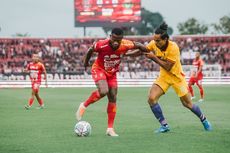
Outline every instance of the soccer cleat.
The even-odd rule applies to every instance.
[[[36,109],[44,109],[45,108],[44,105],[39,105],[41,106],[36,107]]]
[[[162,126],[158,129],[154,132],[156,133],[165,133],[170,131],[170,129],[168,125],[164,126]]]
[[[107,128],[106,135],[113,137],[118,137],[119,135],[115,133],[114,129],[112,128]]]
[[[195,96],[192,96],[191,99],[192,100],[196,98]]]
[[[76,118],[79,122],[81,120],[86,108],[83,104],[82,102],[79,106],[77,111],[75,115],[76,115]]]
[[[202,123],[204,127],[205,130],[207,131],[211,131],[212,129],[211,123],[210,123],[207,119],[202,122]]]
[[[205,99],[200,99],[199,98],[198,103],[202,103],[204,100]]]
[[[32,106],[26,105],[23,107],[27,110],[29,110],[31,107]]]

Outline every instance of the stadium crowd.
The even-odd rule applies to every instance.
[[[80,74],[84,73],[83,59],[86,52],[88,48],[92,45],[94,41],[102,38],[64,39],[50,39],[28,38],[0,38],[0,74],[15,74],[22,73],[23,69],[31,59],[31,55],[34,53],[38,53],[45,65],[48,73],[61,73]],[[172,39],[177,42],[181,50],[181,58],[182,64],[188,65],[192,64],[192,61],[196,52],[201,52],[202,58],[206,64],[220,64],[222,67],[222,71],[225,75],[230,73],[230,38],[229,34],[224,36],[174,36]],[[160,70],[158,66],[144,57],[140,56],[138,57],[123,57],[120,69],[122,71],[130,71],[134,72],[145,71],[155,71]],[[151,40],[150,36],[145,37],[141,36],[139,37],[127,37],[129,39],[143,43],[147,43]]]

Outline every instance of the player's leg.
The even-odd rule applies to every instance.
[[[26,109],[30,109],[28,108],[32,107],[34,101],[35,91],[34,87],[34,83],[32,81],[32,88],[31,97],[29,99],[28,104],[24,106],[25,108]]]
[[[97,90],[93,91],[89,97],[88,97],[86,101],[85,101],[80,104],[76,113],[76,118],[78,121],[81,120],[82,117],[86,109],[89,105],[94,103],[104,97],[108,92],[108,85],[106,80],[100,80],[96,82]]]
[[[199,118],[203,125],[205,129],[205,130],[210,131],[212,129],[211,125],[208,121],[205,116],[202,112],[198,105],[193,104],[191,99],[190,95],[187,90],[187,85],[185,79],[181,81],[174,84],[173,87],[177,94],[179,96],[182,103],[184,107],[188,108],[190,110]]]
[[[35,93],[35,96],[39,104],[40,105],[36,108],[39,109],[43,109],[44,107],[44,103],[42,99],[39,95],[39,93]]]
[[[195,98],[194,93],[192,86],[194,85],[194,78],[192,76],[189,80],[188,86],[189,92],[191,95],[191,99],[194,99]]]
[[[97,101],[106,95],[107,95],[107,94],[109,90],[108,86],[107,79],[106,75],[104,71],[100,69],[92,69],[92,77],[94,81],[96,86],[97,86],[97,90],[93,91],[86,101],[83,103],[84,107],[88,107],[91,104]]]
[[[35,93],[34,90],[32,90],[31,95],[31,97],[29,99],[28,104],[24,106],[26,110],[27,109],[28,109],[32,107],[34,100]]]
[[[85,107],[87,107],[91,104],[92,104],[100,99],[106,95],[107,95],[108,91],[109,91],[107,81],[105,80],[99,80],[96,82],[95,83],[97,87],[97,90],[93,91],[86,101],[83,103]]]
[[[203,102],[204,98],[204,92],[202,84],[202,80],[200,78],[198,81],[197,79],[196,85],[198,86],[200,94],[200,100],[199,98],[198,102]]]
[[[116,115],[117,110],[116,101],[117,91],[117,87],[113,87],[111,88],[110,88],[108,93],[107,95],[108,99],[107,112],[108,120],[107,120],[108,122],[106,134],[110,136],[118,136],[114,130],[114,122]]]
[[[106,76],[103,70],[97,69],[93,69],[92,72],[92,78],[93,78],[95,83],[97,87],[97,90],[93,91],[90,96],[85,100],[87,101],[82,102],[78,108],[77,112],[76,113],[76,118],[77,120],[81,120],[82,117],[85,111],[85,110],[89,105],[94,103],[99,100],[107,94],[109,90]]]
[[[151,89],[150,89],[148,98],[148,102],[152,111],[154,115],[161,125],[161,127],[157,130],[154,132],[161,133],[168,132],[170,130],[167,122],[163,114],[161,107],[158,102],[159,98],[167,91],[168,87],[169,87],[167,83],[163,82],[161,79],[157,79],[156,83],[152,85]]]
[[[39,95],[39,93],[40,83],[35,83],[35,87],[34,85],[35,90],[34,90],[35,92],[35,96],[39,104],[39,107],[36,107],[39,109],[44,108],[44,103],[42,99]]]
[[[203,125],[205,130],[208,131],[212,130],[212,126],[211,125],[205,116],[202,112],[198,105],[192,103],[191,99],[189,94],[187,94],[181,97],[180,98],[181,101],[184,106],[189,109],[199,118]]]
[[[38,92],[34,94],[36,95],[35,96],[39,104],[40,105],[36,108],[39,109],[43,109],[44,107],[44,103],[41,97],[40,97]]]

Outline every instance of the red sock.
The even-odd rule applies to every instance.
[[[30,107],[31,105],[32,107],[33,101],[34,103],[34,98],[30,98],[28,103]]]
[[[43,101],[40,97],[38,100],[39,105],[42,106],[44,105]]]
[[[116,114],[116,103],[109,102],[107,108],[108,122],[108,128],[113,128],[114,121]]]
[[[203,99],[204,98],[204,94],[203,87],[200,85],[198,85],[200,92],[201,98]]]
[[[89,98],[84,102],[84,106],[87,107],[89,107],[87,106],[99,100],[101,97],[97,89],[96,91],[92,92]]]
[[[193,98],[194,94],[192,86],[188,86],[189,90],[190,93]]]

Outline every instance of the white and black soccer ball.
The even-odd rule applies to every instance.
[[[88,122],[84,121],[80,121],[78,122],[77,122],[74,128],[74,132],[75,132],[77,136],[82,137],[86,137],[90,135],[91,134],[91,130],[92,130],[91,126]]]

